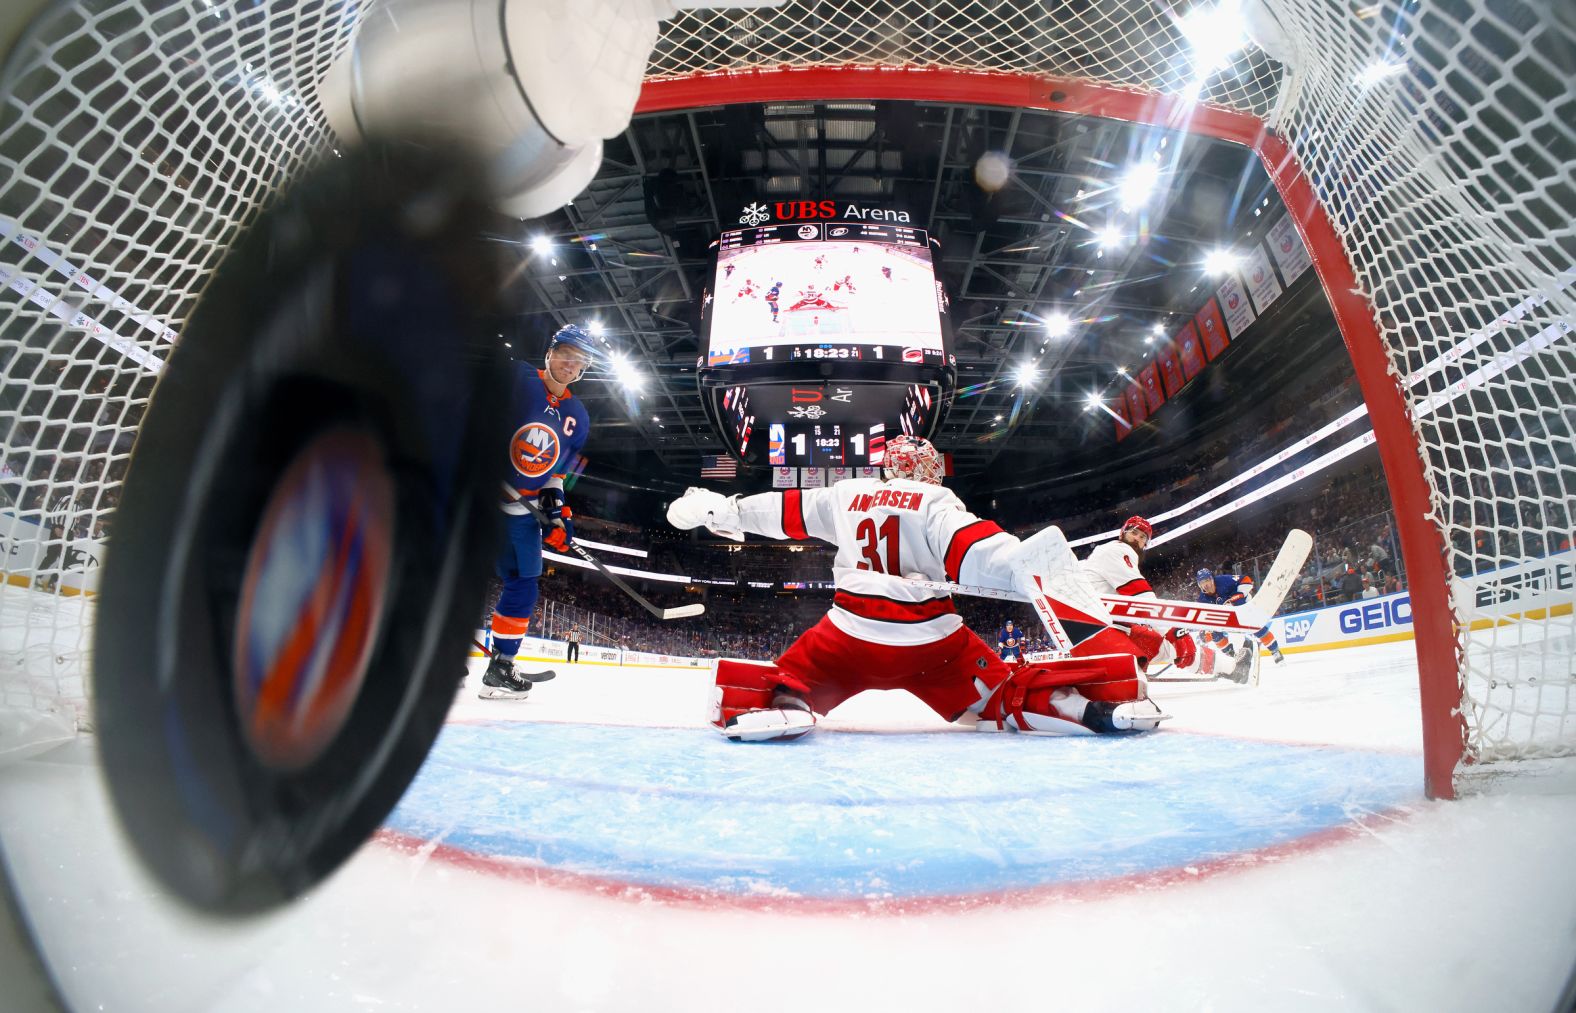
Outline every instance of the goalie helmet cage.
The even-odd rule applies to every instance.
[[[1569,544],[1576,475],[1571,448],[1573,276],[1576,248],[1576,101],[1571,87],[1576,36],[1569,8],[1549,0],[1379,0],[1253,0],[1205,33],[1212,39],[1245,22],[1257,41],[1214,65],[1197,65],[1183,25],[1194,4],[1147,0],[952,2],[792,0],[775,9],[685,11],[662,27],[639,104],[644,113],[746,102],[913,100],[991,105],[1109,117],[1247,144],[1264,163],[1307,247],[1352,357],[1396,510],[1413,603],[1429,795],[1451,797],[1460,762],[1576,753],[1570,595],[1531,611],[1504,605],[1485,615],[1456,576],[1494,570]],[[248,7],[108,0],[49,6],[10,56],[0,91],[0,423],[10,584],[52,577],[67,591],[84,582],[49,549],[67,543],[92,554],[95,530],[111,521],[116,488],[158,369],[224,249],[278,188],[332,151],[316,89],[367,7],[337,0],[276,1]],[[11,735],[5,713],[81,715],[91,597],[2,589],[0,604],[0,737]]]

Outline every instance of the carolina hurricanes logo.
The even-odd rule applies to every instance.
[[[537,478],[548,473],[557,462],[559,455],[559,440],[556,432],[550,426],[534,422],[519,428],[511,439],[510,454],[513,465],[518,472],[529,478]]]

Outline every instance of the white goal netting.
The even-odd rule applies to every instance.
[[[1285,142],[1334,227],[1411,414],[1410,437],[1430,492],[1396,507],[1401,524],[1433,525],[1444,556],[1437,580],[1454,575],[1455,669],[1473,759],[1576,752],[1570,539],[1576,498],[1576,354],[1570,329],[1576,317],[1576,18],[1567,4],[1548,2],[1275,0],[1209,23],[1196,19],[1216,4],[1089,0],[925,3],[828,0],[758,10],[685,12],[663,28],[647,79],[713,81],[719,105],[743,72],[789,69],[896,75],[928,69],[1092,82],[1133,93],[1183,97],[1260,118]],[[158,368],[227,242],[279,185],[323,153],[330,142],[316,99],[317,84],[364,8],[344,2],[184,3],[90,1],[48,13],[12,58],[0,97],[0,465],[0,520],[10,585],[0,597],[3,702],[77,714],[87,635],[79,601],[113,522],[114,495]],[[1261,44],[1201,57],[1248,17]]]

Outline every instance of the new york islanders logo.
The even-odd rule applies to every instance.
[[[513,466],[521,474],[529,478],[538,478],[549,473],[558,460],[560,451],[558,434],[550,427],[538,422],[532,422],[518,429],[511,439],[510,454]]]

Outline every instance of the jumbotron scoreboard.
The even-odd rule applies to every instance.
[[[733,454],[746,464],[811,467],[880,465],[886,439],[901,433],[930,437],[955,386],[955,362],[945,294],[934,272],[935,241],[904,210],[839,201],[755,202],[744,208],[737,229],[725,231],[712,246],[713,263],[701,306],[702,344],[699,379],[707,414]]]

